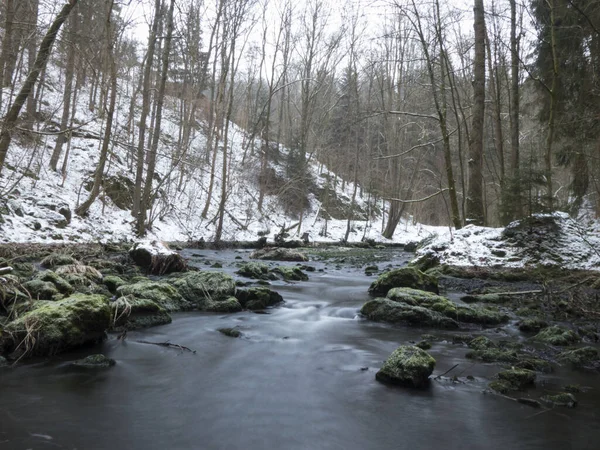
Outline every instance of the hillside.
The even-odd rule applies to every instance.
[[[119,91],[116,122],[110,157],[101,194],[85,217],[75,215],[74,210],[87,196],[99,155],[103,124],[103,118],[88,109],[89,88],[85,87],[77,94],[75,129],[71,137],[67,171],[64,176],[49,169],[49,159],[55,144],[59,127],[56,116],[61,107],[62,95],[60,71],[52,66],[46,74],[41,116],[49,119],[35,123],[32,132],[22,131],[14,137],[0,184],[0,242],[70,242],[123,241],[135,239],[134,222],[131,212],[134,173],[132,142],[125,122],[131,99],[129,92]],[[210,180],[210,165],[205,161],[206,123],[199,120],[194,128],[186,160],[175,165],[176,138],[179,128],[176,111],[176,99],[170,98],[164,116],[155,182],[160,186],[156,204],[151,214],[154,218],[149,237],[165,241],[193,242],[202,239],[209,241],[214,236],[221,189],[222,156],[217,157],[212,199],[206,218],[200,217],[208,195]],[[278,182],[265,198],[262,211],[258,210],[258,154],[249,147],[246,132],[233,123],[229,125],[230,161],[223,240],[230,241],[254,240],[264,234],[270,238],[282,229],[298,222],[298,216],[289,213],[284,194],[288,177],[283,163],[286,159],[287,149],[279,149],[279,164],[270,163],[270,170]],[[312,161],[308,166],[311,183],[301,229],[296,228],[291,231],[299,236],[308,231],[311,240],[336,242],[342,239],[346,230],[346,217],[354,187],[351,182],[333,184],[331,180],[338,178],[324,166]],[[382,203],[367,205],[368,193],[363,192],[363,197],[356,195],[355,216],[364,219],[354,221],[349,241],[354,242],[366,239],[382,240]],[[422,227],[399,227],[393,241],[404,242],[417,239]],[[328,205],[323,205],[316,196],[327,189]],[[135,104],[135,118],[139,118],[141,105]],[[131,84],[132,80],[122,80],[123,87]]]

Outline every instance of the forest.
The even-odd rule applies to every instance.
[[[467,2],[397,0],[376,2],[347,1],[340,5],[318,0],[296,3],[289,0],[89,1],[6,0],[2,6],[0,21],[3,27],[0,60],[3,87],[0,103],[4,116],[0,140],[0,188],[3,198],[19,188],[24,173],[39,177],[48,169],[68,180],[71,139],[78,136],[97,140],[94,166],[86,176],[85,196],[78,196],[75,214],[83,216],[106,189],[108,167],[118,147],[125,158],[126,182],[131,198],[128,204],[138,236],[151,229],[153,220],[168,208],[170,193],[190,189],[189,179],[206,176],[201,202],[193,213],[206,219],[210,206],[216,207],[214,241],[220,241],[227,205],[230,180],[239,176],[230,162],[237,145],[230,141],[230,127],[242,129],[243,176],[259,187],[254,209],[263,212],[264,195],[277,194],[285,211],[298,219],[300,229],[311,192],[326,206],[335,191],[351,183],[353,193],[342,217],[355,218],[357,198],[370,205],[365,215],[377,210],[386,216],[382,235],[390,239],[402,217],[425,224],[461,227],[467,224],[499,226],[534,213],[560,210],[575,215],[600,213],[598,86],[600,7],[595,1],[554,0]],[[325,188],[314,192],[314,175],[307,169],[310,163],[329,168]],[[86,125],[94,120],[101,125],[95,134],[86,132]],[[44,96],[54,89],[59,104],[49,104]],[[166,116],[176,125],[166,130]]]

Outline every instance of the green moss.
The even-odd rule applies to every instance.
[[[479,337],[472,339],[468,344],[469,347],[475,350],[481,351],[491,349],[496,349],[498,346],[486,336],[479,336]]]
[[[430,342],[426,341],[421,341],[414,345],[417,347],[422,349],[423,350],[429,350],[432,346]]]
[[[122,286],[117,289],[117,294],[121,296],[132,296],[139,299],[147,299],[151,300],[169,312],[175,311],[188,310],[192,308],[192,305],[182,297],[176,289],[168,283],[146,280],[136,283]]]
[[[572,408],[576,406],[578,402],[575,396],[571,393],[566,392],[562,392],[554,395],[548,395],[541,397],[542,401],[554,407],[561,406]]]
[[[122,297],[112,304],[112,312],[113,316],[112,323],[113,328],[117,330],[132,330],[167,324],[171,323],[171,317],[165,309],[150,299],[140,299],[133,297]]]
[[[54,284],[50,282],[44,281],[38,279],[34,279],[23,283],[23,287],[29,292],[32,298],[42,300],[51,300],[54,296],[59,294],[58,290]]]
[[[243,289],[237,289],[235,296],[243,307],[250,310],[261,310],[271,306],[273,306],[283,301],[282,296],[278,293],[267,288],[261,287],[253,287],[255,288]]]
[[[406,287],[435,293],[439,293],[438,286],[438,279],[424,273],[413,267],[402,267],[404,268],[395,269],[380,275],[376,281],[372,283],[369,289],[369,293],[373,295],[386,295],[390,289],[398,287]]]
[[[455,329],[459,327],[457,322],[439,313],[420,306],[413,306],[403,303],[394,302],[388,299],[378,298],[365,303],[361,309],[361,313],[370,320],[394,323],[406,323],[412,325],[426,326],[430,327],[446,329]]]
[[[576,368],[592,367],[595,363],[599,363],[600,355],[597,349],[592,347],[586,346],[587,347],[578,348],[573,350],[565,351],[559,354],[557,358],[561,362],[569,364]]]
[[[113,359],[109,358],[102,354],[95,354],[79,360],[77,360],[71,363],[72,366],[92,369],[95,368],[106,368],[114,366],[117,362]]]
[[[65,279],[59,275],[52,271],[46,270],[35,275],[34,279],[38,279],[47,282],[51,282],[58,290],[61,294],[70,295],[75,291],[72,285]]]
[[[525,356],[519,353],[519,360],[513,363],[513,367],[518,368],[531,370],[544,373],[548,373],[552,372],[552,365],[548,361],[538,358]]]
[[[52,269],[53,268],[64,265],[80,264],[80,262],[76,260],[73,256],[67,254],[61,253],[52,253],[44,258],[41,262],[41,264],[43,267]]]
[[[235,280],[229,275],[219,272],[200,271],[188,273],[181,277],[172,281],[173,285],[182,297],[189,302],[196,305],[199,309],[208,310],[209,303],[223,299],[229,298],[235,294],[236,290]]]
[[[427,385],[429,381],[429,377],[432,373],[435,366],[435,359],[425,351],[415,346],[400,346],[390,355],[376,375],[376,379],[382,382],[415,387],[423,387]]]
[[[543,329],[548,327],[548,323],[542,319],[536,318],[532,318],[530,319],[525,319],[519,323],[519,330],[523,332],[538,332]]]
[[[577,384],[571,384],[564,386],[564,391],[570,393],[580,393],[581,391],[581,386]]]
[[[241,276],[249,278],[258,279],[268,279],[268,273],[269,269],[268,265],[264,263],[254,262],[249,262],[240,266],[239,270],[236,273]]]
[[[572,330],[568,329],[558,326],[552,326],[543,330],[532,339],[548,344],[556,346],[564,346],[571,345],[581,340]]]
[[[219,328],[218,331],[226,336],[236,338],[238,338],[242,336],[241,332],[235,328]]]
[[[111,275],[104,277],[103,282],[104,284],[111,293],[116,293],[118,288],[126,284],[126,282],[121,278],[117,276]]]
[[[510,383],[504,380],[494,380],[488,384],[488,387],[493,390],[501,394],[505,395],[514,390],[515,390],[514,386]]]
[[[37,355],[42,356],[55,354],[92,342],[98,341],[104,336],[104,332],[110,325],[111,313],[108,301],[104,296],[75,294],[65,299],[55,302],[44,302],[36,308],[6,326],[1,338],[0,347],[6,352],[11,352],[18,348],[18,353],[25,353],[29,356]]]
[[[103,277],[101,273],[96,269],[90,266],[84,265],[75,264],[71,265],[65,265],[57,267],[55,271],[57,275],[59,275],[66,278],[66,275],[76,275],[84,277],[90,281],[96,283],[100,283]]]
[[[210,312],[227,313],[231,313],[238,312],[242,310],[242,306],[235,297],[229,297],[215,301],[211,301],[207,303],[203,310]]]
[[[306,281],[310,278],[298,267],[280,266],[279,267],[272,269],[272,273],[279,275],[283,280],[288,281]]]
[[[498,373],[498,379],[506,381],[518,389],[522,389],[522,388],[535,383],[536,375],[534,371],[525,369],[510,369]]]

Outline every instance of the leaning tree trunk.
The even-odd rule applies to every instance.
[[[28,75],[14,102],[9,109],[5,117],[0,134],[0,174],[2,170],[12,138],[12,133],[20,112],[28,97],[31,93],[40,73],[45,67],[57,35],[61,27],[76,4],[78,0],[70,0],[63,7],[48,30],[40,46],[33,69]]]
[[[93,185],[89,197],[81,205],[76,208],[76,213],[80,216],[85,215],[100,193],[100,188],[102,184],[105,166],[108,158],[108,153],[112,135],[112,127],[116,105],[117,87],[117,74],[116,65],[113,52],[114,46],[114,42],[111,38],[111,17],[114,0],[110,0],[106,23],[107,31],[107,62],[110,68],[111,91],[102,146],[98,165],[95,171]]]

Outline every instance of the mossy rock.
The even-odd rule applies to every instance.
[[[191,272],[171,282],[172,284],[184,299],[191,303],[196,305],[199,309],[205,310],[209,310],[209,303],[229,298],[235,295],[236,289],[235,280],[229,275],[219,272],[200,271],[198,272]]]
[[[41,262],[41,266],[50,269],[60,266],[65,265],[80,265],[81,263],[71,255],[63,253],[52,253],[44,258]]]
[[[51,300],[60,293],[54,284],[50,282],[44,281],[38,279],[34,279],[23,283],[23,287],[29,292],[32,298],[40,300]]]
[[[447,310],[445,313],[448,317],[453,318],[461,322],[484,325],[496,325],[509,322],[509,316],[501,312],[486,308],[482,308],[456,307],[456,312],[452,312],[451,310]]]
[[[3,275],[4,282],[0,284],[0,305],[6,310],[11,305],[23,301],[29,300],[29,296],[22,285],[19,278],[13,275],[9,274],[7,275]]]
[[[423,350],[429,350],[432,346],[432,344],[428,341],[424,341],[421,341],[415,344],[415,346]]]
[[[71,365],[75,367],[89,369],[97,369],[108,368],[114,366],[117,362],[113,359],[109,358],[102,354],[95,354],[79,360],[72,362]]]
[[[110,327],[111,313],[108,301],[105,296],[95,295],[75,294],[65,299],[54,302],[43,302],[35,309],[8,324],[5,328],[0,339],[0,347],[3,353],[16,351],[19,355],[24,354],[28,356],[47,356],[63,352],[83,345],[101,340],[104,336],[104,331]]]
[[[456,329],[460,327],[457,322],[439,313],[423,307],[417,306],[413,306],[403,303],[394,302],[388,299],[378,298],[364,304],[361,310],[361,314],[371,320],[393,323],[405,323],[411,325],[424,326],[443,329]]]
[[[546,403],[553,407],[567,407],[572,408],[577,406],[577,400],[575,396],[571,393],[566,392],[562,392],[554,395],[548,395],[541,397],[541,400]]]
[[[280,266],[279,267],[272,269],[271,272],[276,274],[280,276],[283,280],[288,281],[306,281],[310,278],[298,267]]]
[[[469,348],[480,351],[491,349],[496,349],[498,346],[491,340],[485,336],[479,336],[471,340],[468,344]]]
[[[576,368],[593,368],[600,365],[600,354],[597,349],[589,346],[584,347],[562,352],[558,355],[557,359],[563,363],[567,363]]]
[[[230,297],[226,298],[222,298],[216,301],[208,301],[203,308],[204,311],[222,313],[232,313],[242,311],[242,306],[239,302],[235,297]]]
[[[530,370],[545,373],[551,373],[553,370],[552,365],[547,361],[539,358],[526,356],[519,353],[519,360],[511,364],[514,368],[518,368]]]
[[[566,346],[571,345],[580,341],[579,336],[571,330],[563,327],[557,326],[552,326],[547,328],[546,328],[539,333],[533,337],[534,340],[555,346]]]
[[[376,379],[381,382],[419,388],[427,386],[429,382],[429,378],[433,371],[436,362],[434,358],[425,351],[415,346],[400,346],[390,355],[376,375]]]
[[[69,295],[75,292],[75,290],[71,284],[67,280],[56,273],[50,270],[45,270],[47,271],[40,272],[35,275],[34,279],[36,279],[47,282],[51,282],[57,289],[60,293],[65,295]]]
[[[235,296],[243,307],[250,310],[261,310],[283,302],[282,296],[278,293],[267,288],[261,287],[253,287],[255,288],[243,289],[237,289]]]
[[[488,387],[493,390],[501,394],[505,395],[509,393],[510,392],[515,390],[515,387],[510,383],[504,380],[494,380],[488,384]]]
[[[121,296],[132,296],[139,299],[147,299],[151,300],[169,312],[187,310],[193,309],[193,305],[179,294],[177,289],[165,282],[151,281],[146,279],[137,283],[122,286],[117,289],[117,294]]]
[[[369,288],[369,293],[373,295],[386,295],[390,289],[398,287],[406,287],[435,293],[439,293],[437,278],[431,276],[424,273],[413,267],[402,267],[404,268],[395,269],[380,275],[377,280],[373,282]]]
[[[57,275],[67,278],[66,275],[74,275],[85,278],[90,281],[94,283],[102,283],[103,276],[98,270],[93,267],[85,265],[77,264],[73,264],[71,265],[64,265],[57,267],[55,271]]]
[[[386,297],[391,300],[408,304],[414,306],[420,306],[428,308],[432,308],[432,306],[439,303],[444,304],[452,304],[448,299],[444,297],[431,292],[405,287],[400,287],[396,288],[393,288],[388,291]]]
[[[226,336],[234,338],[238,338],[242,336],[242,332],[235,328],[219,328],[218,331]]]
[[[148,299],[141,299],[133,297],[123,297],[112,303],[113,313],[112,325],[115,330],[134,330],[172,323],[172,319],[165,308],[162,307],[152,300]]]
[[[548,327],[548,323],[542,319],[536,318],[527,319],[523,320],[519,323],[519,330],[523,332],[534,332],[536,333],[543,329]]]
[[[104,284],[111,293],[116,294],[118,288],[126,284],[127,284],[123,279],[117,276],[113,275],[108,275],[103,278],[103,282]]]
[[[498,378],[505,381],[509,383],[519,390],[529,385],[535,384],[536,375],[534,371],[525,369],[510,369],[498,373]]]
[[[258,279],[268,279],[269,266],[265,263],[253,262],[249,262],[240,266],[239,270],[236,273],[241,276],[249,278]]]
[[[271,247],[267,248],[259,249],[253,252],[250,256],[251,259],[286,261],[305,262],[309,260],[304,254],[299,251],[289,248]]]
[[[24,262],[17,262],[9,264],[13,269],[11,274],[21,279],[28,279],[32,277],[36,271],[33,264]]]

